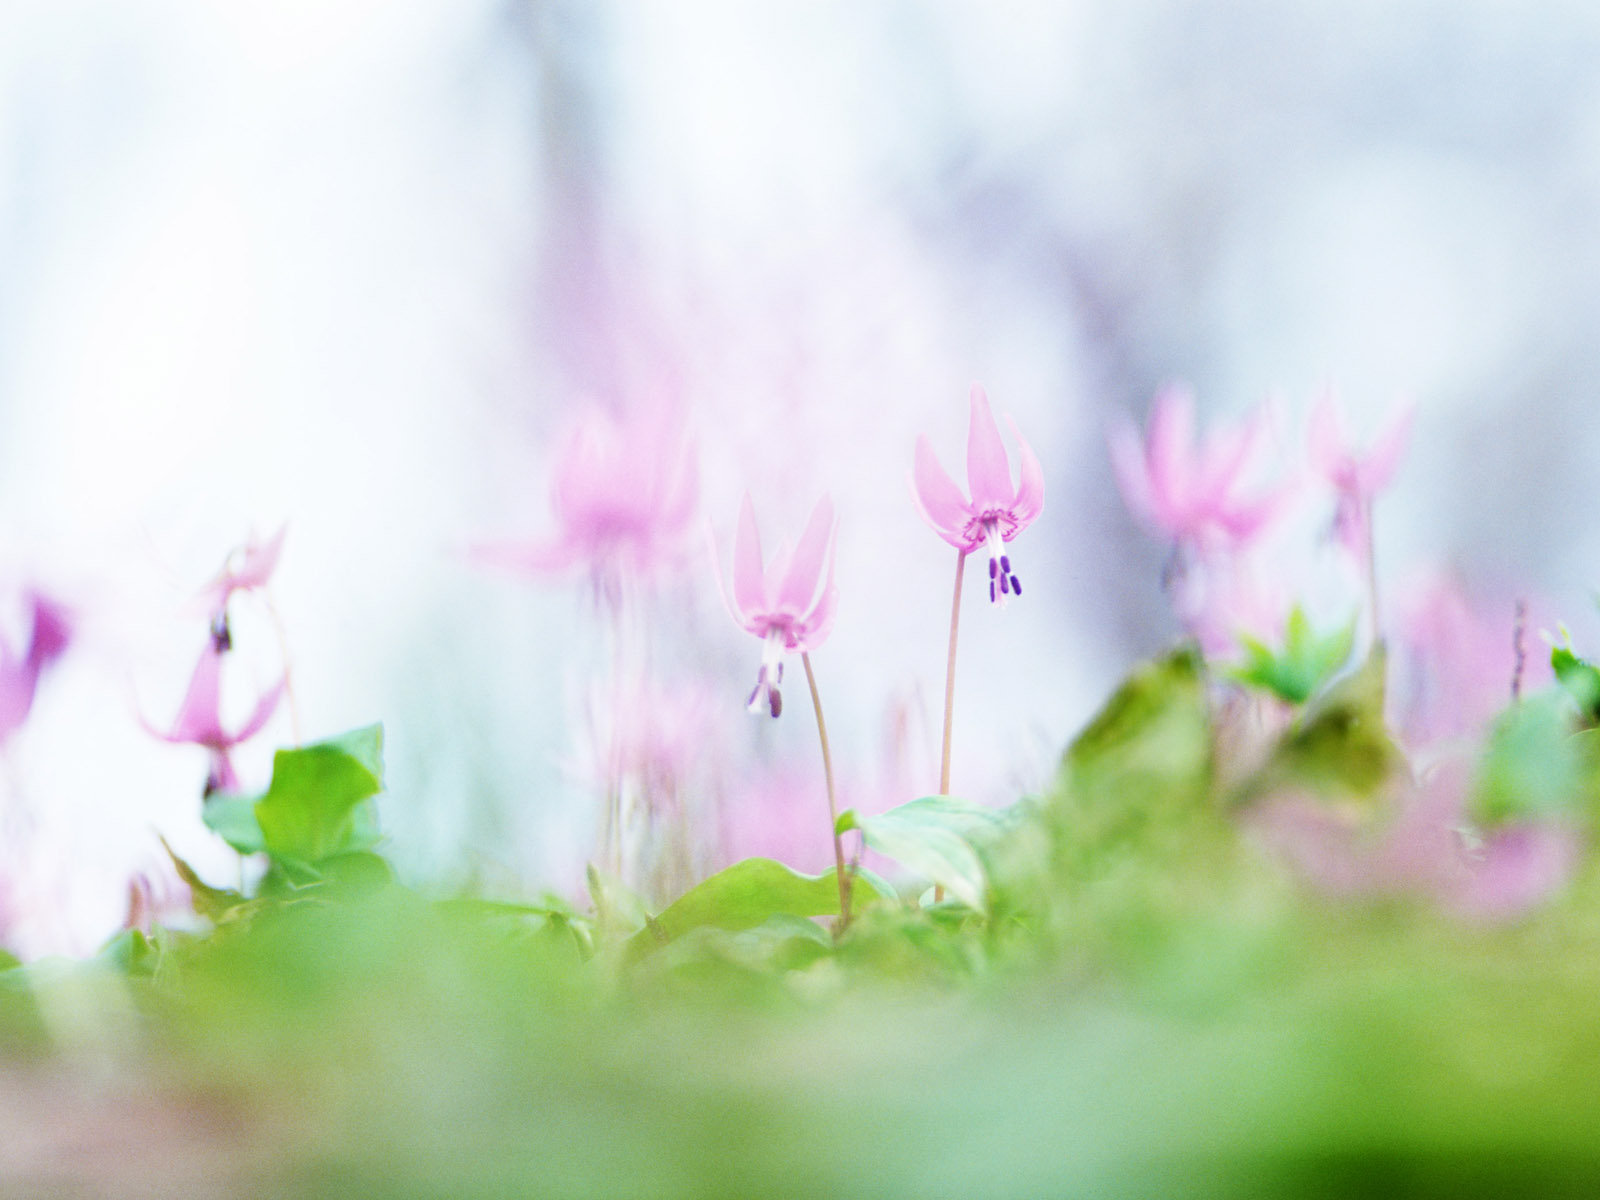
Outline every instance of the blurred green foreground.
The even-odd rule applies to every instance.
[[[395,883],[373,849],[367,797],[340,752],[382,771],[374,749],[333,742],[317,763],[283,756],[269,796],[214,819],[273,863],[258,895],[197,894],[215,922],[206,934],[126,933],[91,962],[46,961],[0,970],[0,1195],[81,1197],[929,1197],[1594,1196],[1600,1190],[1600,880],[1590,863],[1559,900],[1515,925],[1469,925],[1406,897],[1338,903],[1309,894],[1257,847],[1240,815],[1252,789],[1219,783],[1206,697],[1195,660],[1181,654],[1138,673],[1067,754],[1055,789],[985,823],[938,818],[901,859],[946,882],[950,899],[900,899],[857,880],[855,920],[837,940],[817,919],[834,884],[748,867],[647,917],[618,884],[596,879],[598,912],[421,894]],[[1304,712],[1256,777],[1314,783],[1347,802],[1370,792],[1395,750],[1357,697]]]

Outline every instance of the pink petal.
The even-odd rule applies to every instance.
[[[777,593],[777,611],[797,616],[808,610],[816,596],[824,558],[832,541],[833,521],[833,507],[829,498],[825,496],[819,500],[797,545]]]
[[[826,576],[821,593],[811,611],[805,615],[794,649],[808,651],[821,645],[831,632],[837,612],[838,593],[834,582],[835,550],[830,546]]]
[[[246,546],[239,571],[232,573],[233,588],[254,588],[266,585],[275,570],[280,557],[287,530],[286,523],[266,543],[258,544],[252,539]]]
[[[1372,495],[1387,486],[1398,467],[1408,441],[1416,410],[1414,406],[1407,406],[1379,435],[1363,460],[1362,469],[1363,482],[1368,495]]]
[[[1158,513],[1172,514],[1181,511],[1192,484],[1191,471],[1195,437],[1194,396],[1187,386],[1175,383],[1163,386],[1154,400],[1148,429],[1147,454],[1149,487]]]
[[[980,513],[988,510],[1010,508],[1015,496],[1007,455],[986,394],[981,386],[974,384],[971,391],[971,406],[968,447],[968,478],[973,512]]]
[[[286,678],[267,691],[258,701],[256,707],[248,721],[229,739],[230,744],[237,744],[248,740],[261,730],[274,713],[285,691],[287,683]]]
[[[1549,898],[1569,881],[1581,856],[1580,840],[1572,830],[1557,825],[1526,824],[1504,828],[1490,835],[1483,849],[1483,859],[1474,873],[1453,896],[1455,909],[1464,915],[1486,921],[1512,920]]]
[[[750,497],[747,492],[742,500],[734,547],[733,572],[733,591],[736,607],[747,621],[768,607],[759,534]]]
[[[172,743],[195,743],[215,747],[226,743],[227,739],[220,726],[219,703],[221,657],[209,638],[197,664],[173,727],[169,732],[157,735]]]
[[[71,639],[72,631],[71,619],[66,609],[47,598],[34,594],[31,598],[33,613],[33,631],[28,653],[29,661],[41,667],[49,663],[64,653]]]
[[[1324,393],[1313,408],[1308,425],[1308,455],[1315,469],[1332,482],[1339,473],[1347,454],[1337,404],[1332,391]]]
[[[916,445],[913,476],[913,492],[920,512],[929,525],[946,540],[960,548],[968,548],[965,539],[958,535],[972,517],[972,512],[959,488],[940,465],[926,435],[919,435]]]
[[[1116,483],[1131,514],[1144,523],[1159,528],[1161,524],[1155,499],[1151,486],[1149,464],[1137,430],[1130,421],[1123,420],[1108,432],[1108,447]]]
[[[1011,515],[1016,522],[1018,531],[1030,524],[1042,510],[1044,484],[1041,464],[1021,435],[1014,421],[1008,416],[1008,424],[1019,448],[1019,482],[1011,509]]]

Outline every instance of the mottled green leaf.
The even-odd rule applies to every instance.
[[[275,754],[272,784],[254,807],[267,852],[277,859],[309,864],[370,845],[370,821],[358,820],[358,809],[364,801],[382,791],[382,727],[377,724],[330,740],[295,749],[280,750]]]

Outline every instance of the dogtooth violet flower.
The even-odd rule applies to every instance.
[[[989,552],[989,588],[991,601],[1003,602],[1006,595],[1020,595],[1020,582],[1005,548],[1042,511],[1043,481],[1041,465],[1009,416],[1008,423],[1019,447],[1019,480],[1013,487],[1009,460],[984,388],[974,383],[970,395],[971,409],[967,452],[968,498],[941,466],[925,433],[917,438],[913,478],[913,494],[922,516],[940,537],[966,554],[986,546]]]
[[[582,416],[569,432],[559,452],[551,502],[560,528],[554,539],[539,543],[502,543],[479,546],[473,553],[481,561],[535,573],[560,571],[579,563],[589,564],[598,587],[614,595],[618,569],[646,572],[673,560],[698,504],[698,474],[692,445],[685,441],[682,416],[677,405],[664,401],[618,418],[597,409]]]
[[[831,630],[837,606],[837,590],[834,584],[834,514],[830,498],[820,498],[792,552],[783,542],[765,566],[752,502],[747,492],[742,501],[734,548],[731,613],[741,627],[764,641],[756,685],[747,702],[751,713],[769,712],[774,719],[781,714],[782,655],[787,652],[808,652],[822,644]]]
[[[25,599],[31,618],[31,631],[27,648],[19,655],[7,641],[0,640],[0,742],[8,739],[27,718],[33,704],[40,676],[47,667],[64,653],[71,639],[71,624],[66,610],[59,604],[31,591]]]
[[[1408,406],[1393,417],[1376,436],[1365,454],[1359,454],[1346,438],[1338,405],[1331,391],[1323,394],[1310,415],[1308,430],[1308,453],[1312,466],[1333,488],[1338,498],[1333,530],[1341,543],[1359,558],[1367,553],[1371,500],[1391,482],[1405,448],[1416,409]]]
[[[201,590],[200,596],[206,603],[214,637],[225,642],[230,641],[227,624],[227,605],[234,592],[260,589],[269,582],[280,557],[287,529],[286,525],[265,541],[260,541],[252,534],[243,546],[231,551],[220,573]]]
[[[146,727],[153,735],[173,744],[197,744],[211,751],[211,766],[205,786],[206,796],[216,791],[233,792],[239,790],[240,783],[229,756],[230,749],[254,737],[272,716],[284,692],[285,684],[281,681],[259,697],[252,713],[242,726],[231,733],[224,728],[220,711],[220,678],[222,661],[227,649],[214,635],[207,640],[171,730],[163,732],[145,722]]]
[[[1180,547],[1204,551],[1223,543],[1248,542],[1283,506],[1290,492],[1284,488],[1242,495],[1245,480],[1254,465],[1266,422],[1260,408],[1239,425],[1214,431],[1197,445],[1193,393],[1183,384],[1169,384],[1160,390],[1154,400],[1144,440],[1126,419],[1110,432],[1109,445],[1116,481],[1131,512],[1147,527]]]

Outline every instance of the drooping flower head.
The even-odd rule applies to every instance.
[[[553,540],[535,543],[502,543],[479,546],[473,554],[482,561],[534,573],[557,572],[578,564],[588,565],[601,592],[614,596],[619,571],[647,573],[676,559],[698,503],[698,474],[693,448],[685,439],[680,411],[674,404],[660,402],[620,419],[600,410],[589,411],[571,428],[559,453],[551,500],[560,529]]]
[[[1289,497],[1287,488],[1247,491],[1247,481],[1254,470],[1265,430],[1265,412],[1258,408],[1242,424],[1213,431],[1197,444],[1193,393],[1183,384],[1168,384],[1154,399],[1146,435],[1142,440],[1131,422],[1124,421],[1110,431],[1110,451],[1116,480],[1130,510],[1148,529],[1183,549],[1205,553],[1222,546],[1235,547],[1250,540],[1281,511]]]
[[[837,607],[837,590],[834,584],[834,514],[830,498],[820,498],[793,552],[781,543],[768,564],[764,562],[752,502],[747,493],[742,501],[734,548],[731,613],[740,626],[763,641],[762,663],[747,705],[753,714],[766,710],[775,718],[781,714],[782,655],[786,652],[807,652],[819,646],[830,633]]]
[[[39,680],[44,670],[66,651],[72,636],[71,621],[66,608],[36,592],[29,592],[25,599],[31,618],[31,632],[26,650],[19,653],[6,641],[0,639],[0,744],[8,739],[24,722],[31,711]]]
[[[1308,431],[1308,454],[1313,468],[1332,486],[1338,499],[1333,529],[1340,542],[1358,558],[1366,557],[1372,499],[1390,483],[1403,455],[1415,414],[1414,406],[1403,407],[1383,428],[1363,455],[1348,441],[1336,399],[1330,390],[1323,395],[1311,413]]]
[[[266,586],[275,570],[280,557],[287,529],[285,524],[267,540],[259,541],[253,533],[243,545],[231,551],[220,573],[203,588],[200,594],[205,603],[213,638],[223,651],[232,645],[227,616],[228,603],[234,592],[255,590]]]
[[[1043,481],[1041,465],[1008,416],[1008,423],[1019,448],[1019,479],[1013,486],[1009,460],[984,388],[974,383],[970,396],[971,407],[967,459],[970,500],[941,466],[926,435],[920,435],[916,445],[913,480],[915,498],[922,516],[940,537],[966,554],[986,545],[990,554],[989,583],[991,601],[1004,602],[1006,595],[1020,595],[1020,583],[1005,548],[1042,511]]]
[[[178,713],[170,730],[162,732],[145,722],[146,728],[154,735],[172,744],[197,744],[211,751],[211,766],[204,793],[238,791],[240,784],[229,755],[232,748],[254,736],[272,716],[284,692],[285,683],[281,681],[258,698],[253,712],[243,725],[231,733],[224,728],[220,711],[220,676],[223,657],[228,650],[213,637],[207,640]]]

